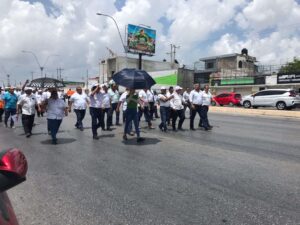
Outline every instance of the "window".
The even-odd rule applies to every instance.
[[[254,95],[255,97],[258,96],[263,96],[268,95],[267,92],[268,91],[262,91],[260,92],[259,92]]]
[[[238,63],[238,68],[243,68],[243,63],[244,62],[240,61]]]
[[[207,62],[206,67],[207,69],[211,69],[214,68],[214,62]]]
[[[234,97],[236,99],[241,99],[241,94],[235,94]]]
[[[221,94],[217,96],[218,98],[222,98],[230,96],[229,94],[224,93],[222,94]]]

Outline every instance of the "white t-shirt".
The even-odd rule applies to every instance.
[[[182,105],[183,99],[183,97],[177,93],[175,92],[171,95],[175,96],[170,100],[170,104],[171,108],[175,109],[176,110],[180,110],[184,108],[183,103]]]
[[[104,108],[110,108],[111,104],[110,103],[110,94],[108,93],[103,92],[102,95],[103,93],[102,106]]]
[[[50,98],[51,94],[48,90],[47,92],[43,92],[42,95],[42,101],[46,101],[45,100]]]
[[[148,102],[154,102],[154,95],[152,91],[151,90],[147,90],[147,91],[146,95],[147,93],[147,98]]]
[[[35,93],[37,94],[35,96],[37,100],[38,105],[39,104],[41,104],[43,100],[43,98],[42,94]]]
[[[127,103],[126,98],[128,94],[129,93],[125,92],[120,96],[119,102],[123,103],[122,104],[122,110],[125,111],[126,111],[127,107]]]
[[[202,93],[202,101],[203,101],[202,105],[209,106],[211,104],[211,100],[212,96],[210,92],[206,93],[204,90]]]
[[[138,95],[140,99],[141,99],[143,103],[142,103],[144,107],[148,106],[149,105],[148,100],[148,95],[147,94],[144,90],[140,90]]]
[[[66,104],[63,100],[58,98],[59,99],[53,99],[51,98],[45,101],[47,101],[47,118],[49,119],[53,119],[62,120],[64,116],[66,105]]]
[[[74,109],[79,110],[85,110],[87,107],[87,102],[89,101],[88,97],[85,93],[79,94],[77,92],[75,93],[71,96],[69,101],[71,101],[73,103],[74,107]]]
[[[161,99],[165,99],[164,100],[168,98],[167,95],[159,94],[158,97],[159,105],[165,107],[170,107],[170,100],[166,101],[166,102],[161,100]]]
[[[22,114],[27,115],[34,115],[36,111],[35,107],[37,103],[37,102],[36,98],[34,94],[32,94],[28,96],[27,94],[24,94],[20,96],[19,99],[17,103],[18,105],[22,106]]]
[[[100,91],[99,93],[96,93],[92,96],[91,94],[89,98],[90,98],[90,107],[97,108],[102,108],[102,105],[103,95]]]
[[[119,101],[120,95],[118,91],[117,90],[113,91],[112,89],[109,89],[108,92],[110,96],[111,101],[112,105],[114,103],[118,103]]]

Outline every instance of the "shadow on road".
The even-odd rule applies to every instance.
[[[134,139],[130,139],[126,141],[124,141],[122,142],[126,145],[154,145],[160,142],[161,142],[161,140],[157,138],[145,138],[145,141],[138,143],[137,142],[135,137]]]
[[[67,144],[72,143],[76,141],[76,139],[72,138],[59,138],[58,137],[57,142],[58,145],[63,144]],[[41,141],[41,144],[50,145],[52,144],[52,140],[48,139],[48,140]]]

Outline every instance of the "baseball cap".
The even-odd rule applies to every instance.
[[[183,89],[179,86],[176,86],[175,89],[175,91],[180,90],[181,90]]]
[[[34,89],[30,87],[25,87],[24,89],[25,91],[30,90],[32,91]]]
[[[163,86],[159,89],[161,90],[165,90],[168,89],[164,86]]]

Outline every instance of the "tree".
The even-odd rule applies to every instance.
[[[281,67],[279,72],[282,73],[291,73],[300,72],[300,59],[299,59],[296,57],[295,56],[293,61],[288,63],[284,66]]]

